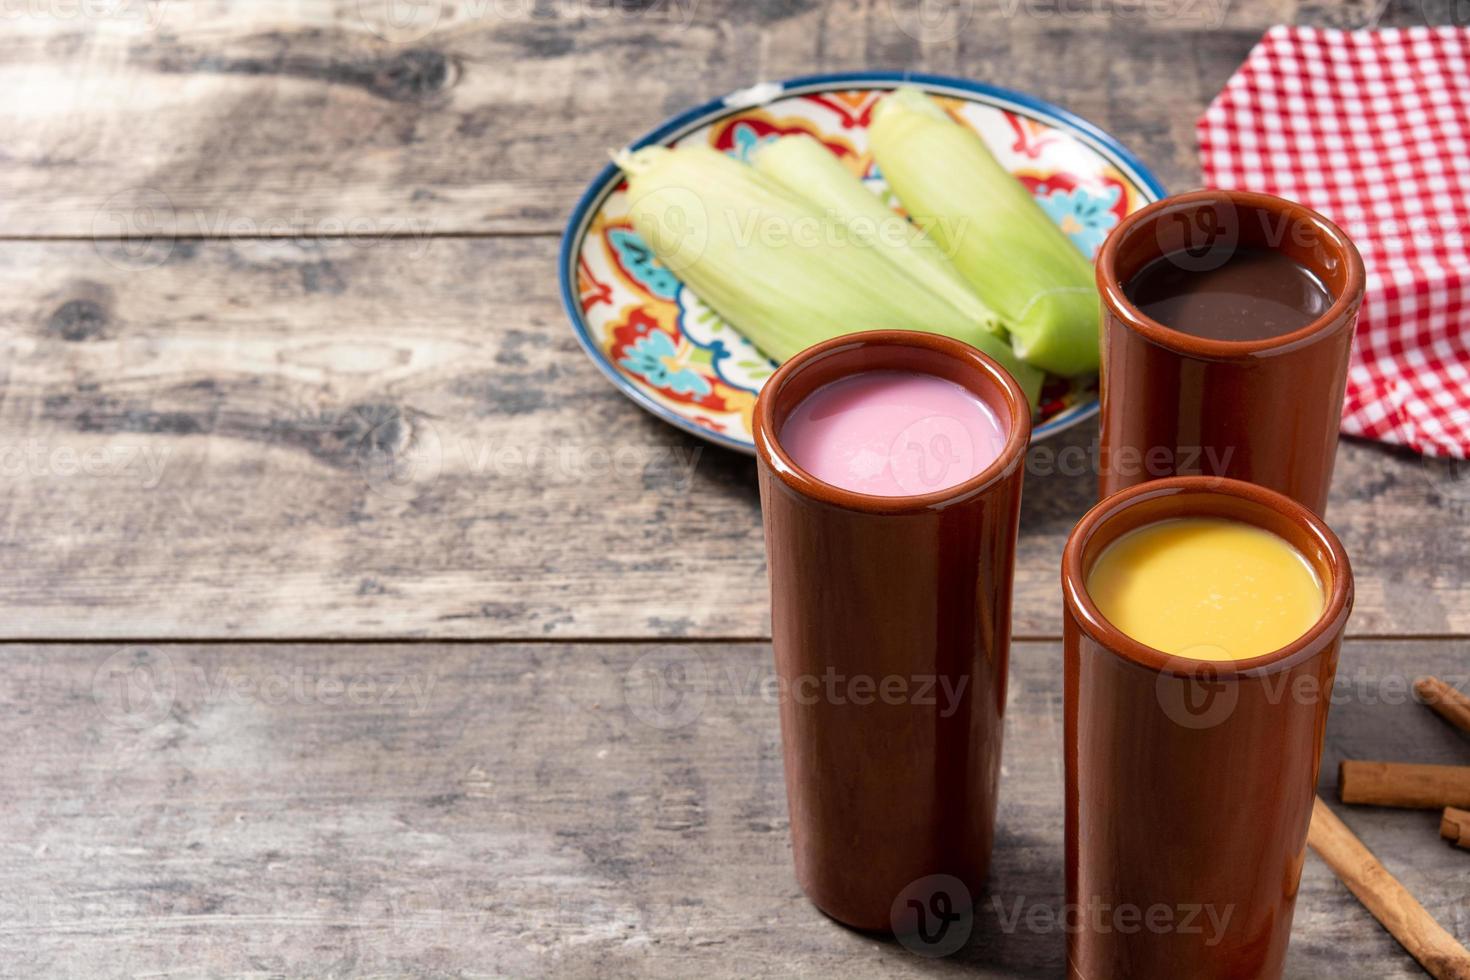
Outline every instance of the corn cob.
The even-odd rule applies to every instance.
[[[903,87],[880,100],[868,135],[879,169],[912,218],[937,241],[981,299],[1000,316],[1017,353],[1029,363],[1068,377],[1098,370],[1099,304],[1091,264],[1041,209],[1024,186],[1004,169],[974,132],[954,120],[919,90]]]
[[[618,154],[615,160],[628,176],[629,214],[635,229],[665,266],[769,356],[781,361],[817,342],[852,332],[871,329],[915,329],[946,335],[977,346],[1013,374],[1034,406],[1043,374],[1021,361],[1002,339],[925,287],[870,244],[855,239],[847,226],[748,166],[710,148],[697,146],[672,149],[653,147]]]
[[[868,242],[925,287],[998,336],[1005,336],[998,318],[971,289],[933,239],[889,207],[818,141],[806,135],[787,135],[760,145],[751,156],[753,166],[788,190],[803,197],[849,227],[855,237]]]

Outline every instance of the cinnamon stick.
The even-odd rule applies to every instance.
[[[1435,765],[1348,760],[1342,762],[1339,769],[1339,795],[1343,803],[1397,807],[1439,809],[1447,806],[1470,809],[1470,766]]]
[[[1360,901],[1428,973],[1439,980],[1470,980],[1470,953],[1427,912],[1399,881],[1386,869],[1319,797],[1315,802],[1308,836],[1310,845]]]
[[[1470,849],[1470,811],[1451,807],[1447,807],[1444,811],[1440,830],[1442,837],[1462,848]]]
[[[1470,698],[1437,677],[1427,676],[1416,681],[1414,689],[1420,700],[1442,717],[1463,731],[1470,732]]]

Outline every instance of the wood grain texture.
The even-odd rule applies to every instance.
[[[153,268],[115,243],[0,243],[0,469],[9,488],[0,507],[9,575],[0,579],[1,636],[18,638],[153,637],[767,637],[769,604],[753,461],[700,443],[647,416],[611,388],[576,346],[554,293],[554,241],[515,240],[177,242]],[[1470,469],[1438,469],[1375,445],[1343,444],[1330,516],[1352,555],[1359,590],[1352,632],[1430,634],[1470,632],[1470,590],[1462,560],[1470,550]],[[1060,635],[1058,565],[1065,536],[1096,493],[1089,453],[1094,425],[1033,448],[1025,495],[1014,624],[1019,636]]]
[[[1168,0],[1164,3],[968,0],[939,4],[917,0],[457,0],[349,0],[174,3],[168,0],[65,4],[101,14],[8,16],[0,47],[0,87],[34,94],[0,106],[0,235],[63,236],[274,234],[398,234],[558,230],[578,192],[606,161],[606,155],[677,111],[760,81],[826,71],[903,68],[976,77],[1052,100],[1115,134],[1177,190],[1197,182],[1192,123],[1267,27],[1295,20],[1343,27],[1452,20],[1454,0],[1293,3],[1289,0]]]
[[[410,645],[0,646],[4,793],[0,798],[0,961],[13,976],[124,977],[184,970],[188,975],[397,976],[1059,976],[1064,936],[1048,919],[1062,904],[1060,650],[1053,644],[1019,644],[1014,651],[993,883],[966,949],[934,963],[833,924],[805,902],[793,882],[770,660],[765,645]],[[1465,671],[1466,642],[1349,642],[1340,672],[1350,685],[1331,713],[1324,773],[1364,743],[1384,757],[1465,758],[1470,742],[1404,697],[1415,675]],[[1393,978],[1418,976],[1415,965],[1319,861],[1307,858],[1289,963],[1289,977]],[[1452,934],[1470,938],[1463,857],[1437,839],[1438,814],[1337,807],[1340,817]],[[1034,925],[1005,928],[1018,907]]]

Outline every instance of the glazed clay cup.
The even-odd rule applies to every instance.
[[[773,645],[782,694],[780,712],[793,849],[798,881],[811,900],[829,916],[860,929],[903,932],[893,917],[907,890],[932,875],[961,882],[960,895],[944,895],[947,904],[978,894],[986,875],[992,843],[1006,689],[1014,557],[1030,410],[1022,391],[1003,368],[967,344],[936,335],[902,331],[856,333],[808,348],[785,363],[764,386],[755,409],[754,429],[771,586]],[[778,436],[789,413],[817,387],[855,373],[874,370],[915,371],[942,377],[970,389],[994,411],[1007,435],[1000,457],[978,475],[949,489],[923,495],[887,497],[850,492],[819,481],[801,469],[783,449]]]
[[[1097,504],[1072,531],[1063,556],[1067,903],[1076,921],[1068,936],[1068,976],[1074,980],[1201,980],[1280,977],[1305,853],[1338,650],[1354,597],[1350,564],[1337,537],[1311,511],[1280,494],[1234,480],[1181,476],[1132,487]],[[1206,662],[1170,656],[1129,638],[1105,620],[1087,593],[1086,579],[1101,550],[1125,532],[1157,521],[1194,515],[1247,521],[1282,536],[1310,561],[1325,589],[1324,613],[1308,632],[1280,650],[1247,661]]]
[[[1204,190],[1166,198],[1129,215],[1110,233],[1096,261],[1096,277],[1102,300],[1101,433],[1101,496],[1162,476],[1187,473],[1237,478],[1280,491],[1320,514],[1324,514],[1335,457],[1351,344],[1364,292],[1364,265],[1354,245],[1336,225],[1304,206],[1269,195],[1238,191]],[[1218,261],[1220,251],[1237,245],[1279,250],[1318,276],[1334,300],[1323,317],[1294,332],[1263,340],[1228,341],[1200,338],[1172,329],[1145,316],[1127,298],[1124,287],[1150,260],[1177,253],[1185,263]]]

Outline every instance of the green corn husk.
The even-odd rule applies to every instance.
[[[954,337],[981,349],[1013,374],[1034,406],[1044,375],[1018,358],[1008,345],[970,317],[924,287],[872,246],[855,240],[845,225],[750,167],[706,146],[673,148],[653,147],[617,154],[615,162],[628,176],[629,213],[635,230],[668,269],[768,355],[782,362],[812,344],[849,333],[872,329],[915,329]]]
[[[864,185],[835,155],[811,136],[789,134],[763,144],[752,153],[752,164],[757,170],[846,224],[857,238],[872,245],[921,284],[994,334],[1004,337],[1005,332],[997,315],[978,297],[929,235],[894,211]]]
[[[901,88],[882,99],[874,112],[869,141],[880,170],[913,219],[936,240],[974,291],[1001,317],[1017,353],[1029,363],[1066,377],[1097,371],[1099,360],[1099,301],[1091,264],[1042,210],[1024,186],[1000,165],[977,135],[953,119],[917,89]]]

